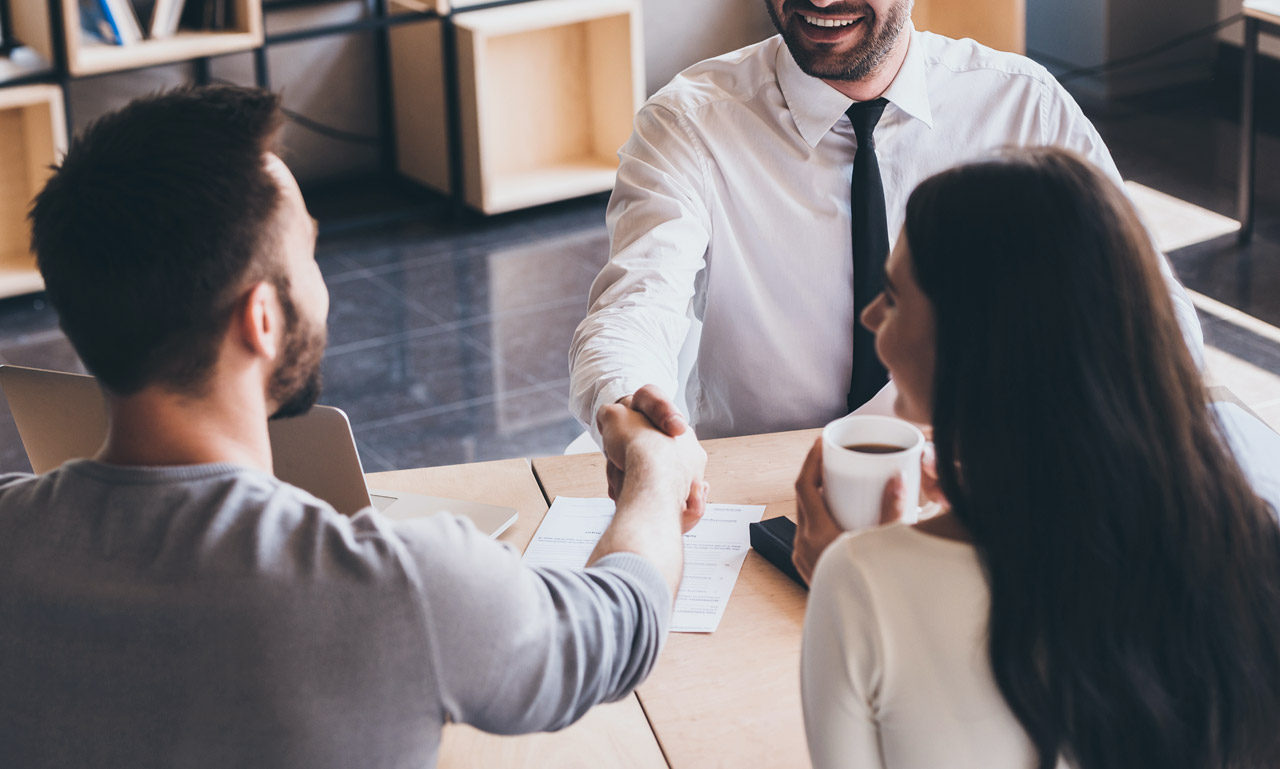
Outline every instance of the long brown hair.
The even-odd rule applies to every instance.
[[[1252,491],[1207,407],[1200,374],[1181,334],[1156,253],[1135,212],[1119,188],[1081,158],[1061,150],[1037,148],[958,168],[928,179],[910,196],[905,227],[916,279],[936,309],[937,339],[933,423],[941,486],[980,553],[990,587],[989,651],[999,689],[1036,747],[1041,769],[1050,769],[1060,754],[1082,769],[1280,766],[1280,535],[1273,511]]]

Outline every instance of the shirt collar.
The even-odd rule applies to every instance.
[[[779,85],[797,128],[809,146],[814,147],[832,128],[854,102],[821,80],[803,73],[784,42],[778,49],[776,67]],[[923,48],[914,27],[910,27],[910,41],[904,62],[897,75],[883,95],[886,100],[932,129],[932,112],[929,104]]]

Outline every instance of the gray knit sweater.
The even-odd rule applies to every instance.
[[[262,472],[226,465],[131,469],[78,460],[43,476],[0,475],[0,765],[8,767],[433,767],[444,722],[451,720],[501,734],[564,728],[596,703],[620,699],[647,676],[665,638],[671,603],[670,591],[653,564],[634,554],[614,554],[583,571],[527,569],[513,550],[480,534],[467,521],[443,514],[420,520],[391,521],[370,510],[348,519],[319,500]]]

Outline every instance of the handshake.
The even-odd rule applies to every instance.
[[[681,531],[686,532],[693,528],[704,513],[709,487],[703,478],[707,457],[684,418],[667,398],[654,386],[646,385],[632,395],[600,408],[596,418],[607,463],[606,467],[609,495],[620,507],[640,495],[682,500]]]
[[[646,558],[658,569],[675,597],[683,571],[683,535],[696,525],[704,513],[708,488],[703,478],[707,457],[691,430],[672,405],[655,387],[647,386],[617,403],[601,406],[596,417],[606,459],[609,494],[616,504],[616,513],[588,562],[588,566],[612,552],[630,552]]]
[[[836,420],[827,430],[896,430],[904,435],[877,435],[876,439],[911,448],[893,448],[914,466],[895,469],[886,475],[883,468],[825,467],[823,439],[819,439],[808,454],[796,482],[797,502],[797,528],[792,559],[803,580],[810,581],[819,556],[843,531],[897,522],[915,523],[920,503],[933,513],[948,508],[939,484],[933,450],[916,428],[898,419],[875,416]],[[657,388],[649,384],[615,403],[601,407],[596,417],[605,455],[609,495],[618,505],[619,512],[641,501],[661,504],[667,510],[681,508],[680,530],[688,533],[705,513],[708,486],[703,477],[707,457],[683,416]],[[841,521],[827,504],[832,493],[835,504],[860,509],[858,522]],[[862,446],[844,446],[846,435],[827,450],[855,456]],[[826,488],[824,469],[832,473],[833,492]],[[896,459],[889,467],[897,468],[902,462]],[[869,422],[887,423],[869,428]]]

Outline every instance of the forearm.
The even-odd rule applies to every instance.
[[[666,636],[672,598],[664,576],[644,557],[622,552],[597,560],[590,569],[532,568],[522,563],[518,554],[478,532],[470,523],[449,515],[381,524],[398,532],[396,547],[410,572],[402,584],[414,590],[412,612],[421,615],[422,664],[432,666],[438,701],[452,720],[497,733],[510,734],[564,728],[596,704],[625,696],[650,673]]]
[[[619,171],[606,215],[611,245],[610,259],[592,286],[587,317],[576,331],[570,350],[571,411],[595,434],[594,420],[599,407],[632,393],[642,385],[653,384],[672,396],[678,391],[678,356],[690,329],[690,309],[698,273],[704,268],[711,226],[704,201],[705,192],[701,154],[677,115],[660,106],[648,105],[636,117],[634,134],[621,151]]]
[[[687,484],[676,473],[662,472],[642,460],[628,465],[626,481],[620,494],[614,519],[599,541],[589,560],[588,565],[611,553],[628,552],[643,556],[659,570],[674,596],[681,578],[683,561],[683,543],[681,525],[681,512],[690,491]]]

